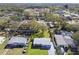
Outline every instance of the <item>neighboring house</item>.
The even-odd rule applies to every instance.
[[[63,15],[66,19],[71,20],[72,20],[72,16],[69,14],[65,14]]]
[[[58,47],[64,47],[62,48],[68,47],[68,45],[65,41],[63,36],[61,35],[55,35],[54,39],[57,46]]]
[[[50,38],[34,38],[33,45],[34,48],[43,49],[48,49],[48,51],[51,47],[51,45]]]
[[[57,47],[61,47],[62,48],[63,47],[65,52],[67,52],[68,48],[70,47],[72,51],[76,52],[77,51],[77,47],[74,42],[74,41],[70,36],[64,35],[65,36],[61,35],[55,35],[55,42]]]
[[[0,36],[0,44],[1,44],[5,41],[5,37]]]
[[[11,34],[15,32],[17,32],[21,34],[26,35],[28,36],[37,32],[37,31],[32,30],[34,29],[21,29],[15,30],[17,29],[11,29],[10,32]]]
[[[62,31],[60,31],[63,36],[70,36],[71,37],[73,33],[74,32],[70,32],[61,30]]]
[[[67,10],[59,10],[55,12],[61,15],[65,14],[69,14],[71,13]]]
[[[61,15],[65,13],[65,11],[63,10],[59,10],[55,12],[59,14]]]
[[[7,45],[8,48],[18,48],[25,47],[27,43],[27,38],[21,37],[12,37],[9,41]]]
[[[79,14],[71,13],[71,16],[75,19],[79,19]]]
[[[69,36],[64,36],[65,42],[70,46],[73,51],[77,51],[77,47],[74,41],[74,39],[73,39]]]

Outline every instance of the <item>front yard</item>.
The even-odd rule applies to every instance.
[[[22,55],[23,48],[12,48],[14,49],[9,49],[7,53],[5,54],[8,55]]]

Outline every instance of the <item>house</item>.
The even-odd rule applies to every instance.
[[[72,20],[72,16],[69,14],[65,14],[63,15],[66,19],[71,20]]]
[[[55,12],[59,14],[61,15],[66,14],[70,14],[69,10],[59,10]]]
[[[51,46],[50,38],[34,38],[33,45],[34,48],[43,49],[48,49],[49,50]]]
[[[65,41],[63,36],[61,35],[55,35],[54,40],[56,44],[57,47],[64,47],[62,48],[68,47],[68,45]]]
[[[1,44],[5,41],[5,37],[0,36],[0,44]]]
[[[79,19],[79,14],[73,13],[71,13],[71,16],[75,19]]]
[[[64,36],[65,40],[66,43],[71,46],[75,47],[75,44],[73,39],[69,36]]]
[[[71,37],[73,33],[74,32],[70,32],[63,30],[60,31],[63,36],[70,36]]]
[[[77,51],[77,47],[74,41],[74,39],[73,39],[69,36],[64,36],[65,40],[66,43],[70,46],[73,51]]]
[[[7,45],[8,48],[18,48],[25,47],[27,43],[27,38],[23,37],[12,37],[9,41]]]

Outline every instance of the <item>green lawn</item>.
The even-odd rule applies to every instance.
[[[0,53],[1,55],[4,51],[5,46],[6,46],[9,39],[7,38],[5,38],[5,41],[1,44],[0,45]]]
[[[49,38],[50,36],[51,35],[47,32],[49,31],[44,31],[43,35],[45,38]]]
[[[9,49],[9,51],[5,54],[8,55],[22,55],[23,48],[15,48],[13,49]]]
[[[47,30],[43,32],[40,32],[31,36],[31,39],[38,38],[43,38],[41,37],[47,38],[51,37],[50,36],[49,32]]]
[[[32,44],[32,42],[30,42],[29,45],[27,52],[27,55],[48,55],[48,50],[46,50],[34,49],[31,48]]]

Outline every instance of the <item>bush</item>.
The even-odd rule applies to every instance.
[[[65,27],[65,30],[70,31],[74,31],[75,32],[79,30],[79,25],[78,24],[74,25],[67,24]]]
[[[79,42],[79,31],[78,31],[74,33],[73,32],[72,38],[78,42]]]

